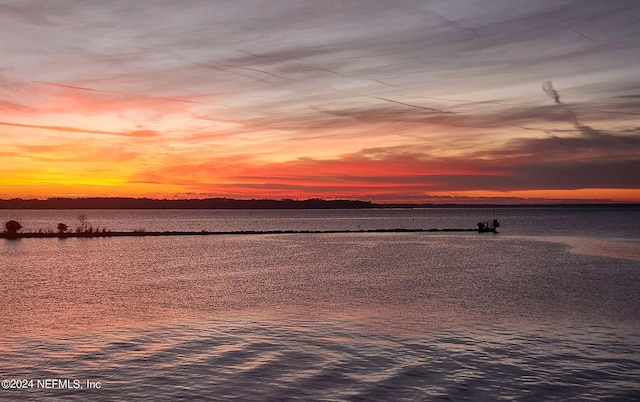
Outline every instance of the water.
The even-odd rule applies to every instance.
[[[241,400],[640,400],[640,208],[526,208],[495,210],[502,224],[501,234],[453,233],[385,233],[115,238],[24,239],[0,242],[0,379],[35,381],[10,381],[14,389],[0,390],[0,400],[173,400],[178,399]],[[61,221],[73,228],[79,214],[85,214],[90,224],[114,230],[294,230],[473,227],[477,221],[493,218],[493,209],[428,209],[424,210],[194,211],[0,211],[0,219],[17,219],[29,230],[53,228]]]

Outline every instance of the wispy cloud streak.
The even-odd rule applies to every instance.
[[[131,132],[123,132],[103,131],[73,127],[57,126],[39,125],[5,122],[0,121],[0,125],[5,126],[27,128],[43,130],[58,131],[72,133],[94,134],[101,135],[106,135],[126,137],[154,137],[158,135],[158,133],[146,130],[135,131]]]

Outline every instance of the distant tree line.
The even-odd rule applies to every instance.
[[[285,199],[279,200],[261,199],[241,200],[226,198],[190,199],[180,200],[138,198],[50,198],[45,200],[31,199],[18,199],[0,200],[0,209],[339,209],[372,208],[379,206],[368,201],[348,200],[326,200],[317,198],[304,200]]]

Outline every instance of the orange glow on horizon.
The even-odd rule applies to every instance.
[[[361,188],[346,186],[335,186],[330,194],[309,190],[300,191],[283,189],[273,189],[256,187],[244,189],[240,186],[228,185],[211,185],[207,192],[198,192],[178,185],[162,184],[90,182],[79,183],[67,182],[12,183],[0,180],[2,191],[2,199],[16,198],[35,199],[42,199],[58,197],[117,197],[185,199],[213,198],[218,197],[242,199],[281,199],[285,198],[298,199],[320,198],[331,199],[357,199],[379,203],[393,203],[397,202],[424,203],[517,203],[571,202],[587,201],[640,203],[640,189],[596,189],[550,190],[486,191],[436,191],[419,196],[413,195],[417,189],[412,187],[405,188],[406,198],[398,197],[396,193],[404,191],[402,187],[390,187],[383,184]]]

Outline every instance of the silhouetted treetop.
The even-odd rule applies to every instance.
[[[18,221],[12,220],[5,222],[5,225],[6,233],[10,235],[15,235],[18,231],[22,229],[22,226]]]
[[[69,226],[63,223],[59,223],[57,226],[58,233],[62,233],[60,234],[67,232],[69,228],[67,227]]]

